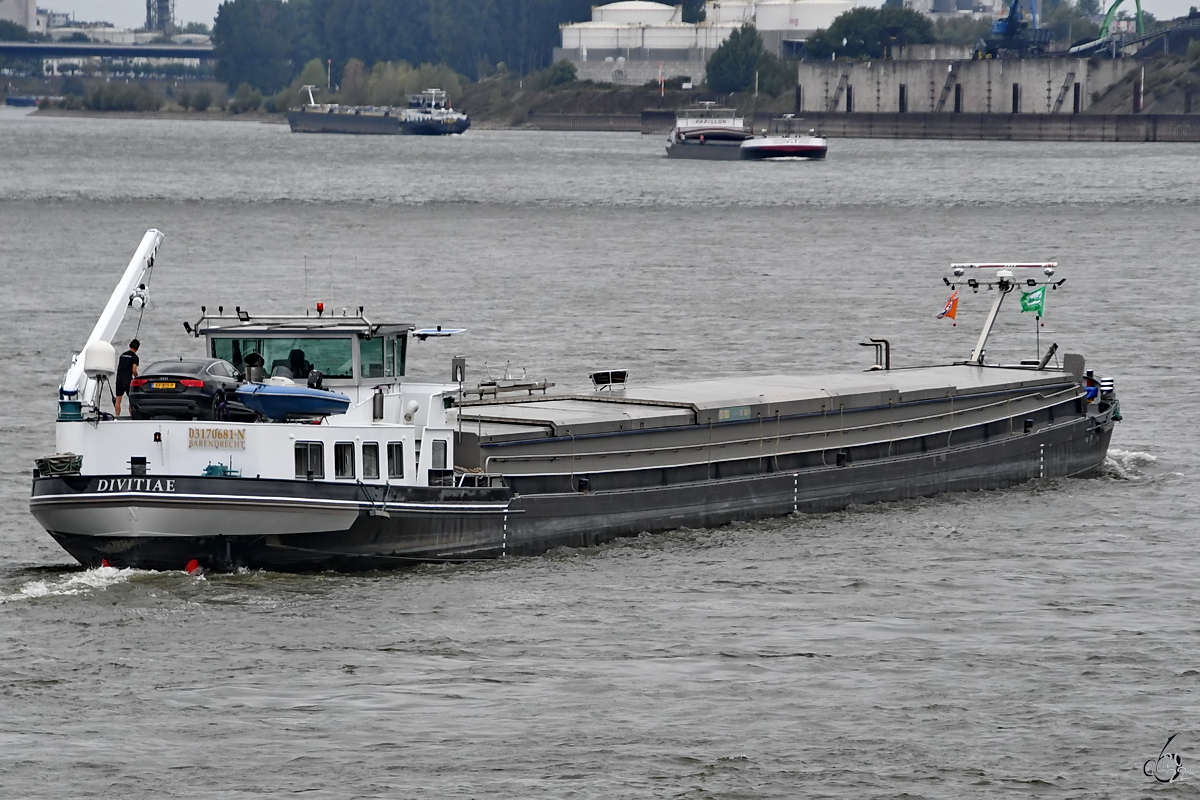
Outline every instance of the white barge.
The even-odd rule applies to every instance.
[[[878,365],[870,370],[826,375],[749,376],[634,386],[620,370],[595,374],[593,391],[555,394],[545,381],[487,381],[468,387],[457,362],[450,383],[415,382],[405,372],[408,338],[448,333],[353,316],[254,317],[246,311],[203,315],[190,329],[204,341],[205,355],[230,360],[302,349],[346,360],[327,388],[351,398],[346,413],[236,423],[219,419],[114,419],[100,409],[100,391],[115,367],[111,339],[152,264],[163,234],[149,231],[61,390],[56,454],[40,460],[33,479],[31,513],[81,564],[180,570],[194,560],[207,569],[344,570],[387,568],[422,562],[534,555],[559,546],[588,546],[641,532],[703,526],[965,490],[997,489],[1040,478],[1089,475],[1102,465],[1119,411],[1112,383],[1085,369],[1083,356],[1066,354],[1061,368],[1048,366],[1052,356],[1011,366],[985,364],[985,346],[1001,303],[1021,283],[1057,288],[1052,265],[1019,283],[1013,271],[1033,265],[962,265],[951,285],[988,286],[996,290],[995,303],[970,359],[950,365],[893,370],[880,342]]]

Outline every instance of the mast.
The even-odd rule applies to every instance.
[[[62,391],[75,394],[82,402],[91,403],[97,383],[85,375],[82,355],[90,344],[96,341],[110,342],[117,332],[125,316],[127,309],[135,306],[140,309],[144,306],[146,299],[145,287],[142,279],[152,267],[157,250],[165,236],[157,229],[150,229],[145,234],[140,244],[81,351],[75,356],[62,384]]]
[[[1022,283],[1014,277],[1013,269],[1041,269],[1045,277],[1044,281],[1033,278],[1024,279],[1023,283],[1031,288],[1039,286],[1050,286],[1056,288],[1066,280],[1050,281],[1057,267],[1057,262],[1042,262],[1040,263],[958,263],[950,265],[956,280],[944,279],[946,285],[955,289],[965,286],[977,292],[980,286],[994,287],[998,293],[967,364],[982,367],[986,349],[986,345],[1005,297],[1015,288]],[[990,278],[964,278],[967,269],[996,269],[994,276]]]

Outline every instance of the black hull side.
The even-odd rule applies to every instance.
[[[403,120],[397,116],[386,116],[371,114],[320,113],[303,110],[288,112],[288,119],[292,132],[374,135],[438,135],[461,134],[470,127],[469,119],[452,120],[448,122],[432,121],[413,122]]]
[[[424,122],[402,122],[399,132],[403,135],[413,135],[434,136],[460,134],[466,131],[470,126],[469,120],[464,119],[445,122],[432,121]]]
[[[588,547],[620,537],[684,527],[704,527],[802,512],[826,512],[857,504],[900,500],[949,492],[1003,489],[1035,479],[1089,475],[1102,465],[1112,433],[1112,421],[1078,418],[1028,434],[916,455],[678,485],[606,492],[510,495],[504,490],[423,489],[387,501],[359,499],[343,525],[297,533],[222,533],[216,530],[199,535],[99,534],[56,530],[48,516],[38,516],[59,544],[84,565],[97,566],[104,560],[113,566],[171,570],[183,568],[193,557],[208,569],[226,570],[240,568],[292,571],[387,569],[427,561],[473,560],[511,555],[536,555],[558,546]],[[108,501],[130,516],[146,518],[155,508],[169,519],[205,502],[179,505],[175,498],[147,494]],[[55,483],[72,479],[44,478],[35,483],[35,497],[58,494]],[[327,484],[279,481],[292,486],[299,497],[307,486],[316,491],[332,491]],[[225,492],[219,479],[179,479],[201,482]],[[340,491],[354,491],[354,487],[332,487]],[[228,479],[241,484],[260,482]]]
[[[742,152],[742,158],[746,160],[761,160],[781,158],[800,158],[812,160],[822,160],[826,158],[828,148],[744,148]]]
[[[399,118],[392,116],[327,113],[318,113],[302,110],[288,112],[288,119],[292,132],[309,133],[330,133],[372,135],[397,135],[401,134]]]
[[[668,144],[666,150],[668,158],[729,161],[742,159],[741,148],[741,142],[731,141],[718,141],[702,143],[686,140]]]

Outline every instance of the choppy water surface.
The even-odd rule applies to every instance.
[[[1199,768],[1195,515],[1200,434],[1189,413],[1197,396],[1194,269],[1200,164],[1192,145],[833,141],[827,163],[689,163],[662,159],[662,136],[473,131],[452,140],[291,135],[283,125],[45,118],[0,109],[0,273],[8,303],[0,344],[9,361],[0,491],[0,792],[4,797],[243,797],[303,792],[312,797],[927,797],[991,796],[1132,797],[1157,789],[1141,768],[1173,732],[1185,766]],[[461,341],[414,344],[413,371],[441,378],[453,353],[466,353],[472,370],[507,361],[574,387],[595,367],[628,366],[635,380],[867,366],[866,336],[890,337],[897,365],[966,357],[990,297],[966,296],[957,328],[933,318],[947,295],[939,283],[950,260],[1058,258],[1068,284],[1052,295],[1042,336],[1116,378],[1125,411],[1104,477],[649,537],[538,558],[354,576],[218,575],[77,569],[27,514],[32,459],[53,449],[54,390],[147,227],[167,234],[151,287],[153,308],[120,332],[142,338],[144,360],[199,351],[180,325],[206,304],[284,313],[320,300],[335,308],[366,305],[369,317],[468,327]],[[1031,320],[1009,311],[992,341],[995,359],[1032,357],[1038,342]],[[1196,792],[1191,772],[1164,792]]]

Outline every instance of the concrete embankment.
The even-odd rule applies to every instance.
[[[829,138],[941,139],[1037,141],[1154,142],[1200,142],[1200,114],[1117,114],[885,113],[805,112],[790,120],[780,120],[777,115],[754,114],[750,119],[756,131],[768,130],[773,133],[818,131]],[[675,116],[671,111],[648,110],[639,115],[533,114],[525,124],[535,129],[565,131],[615,131],[666,134],[673,128]]]

